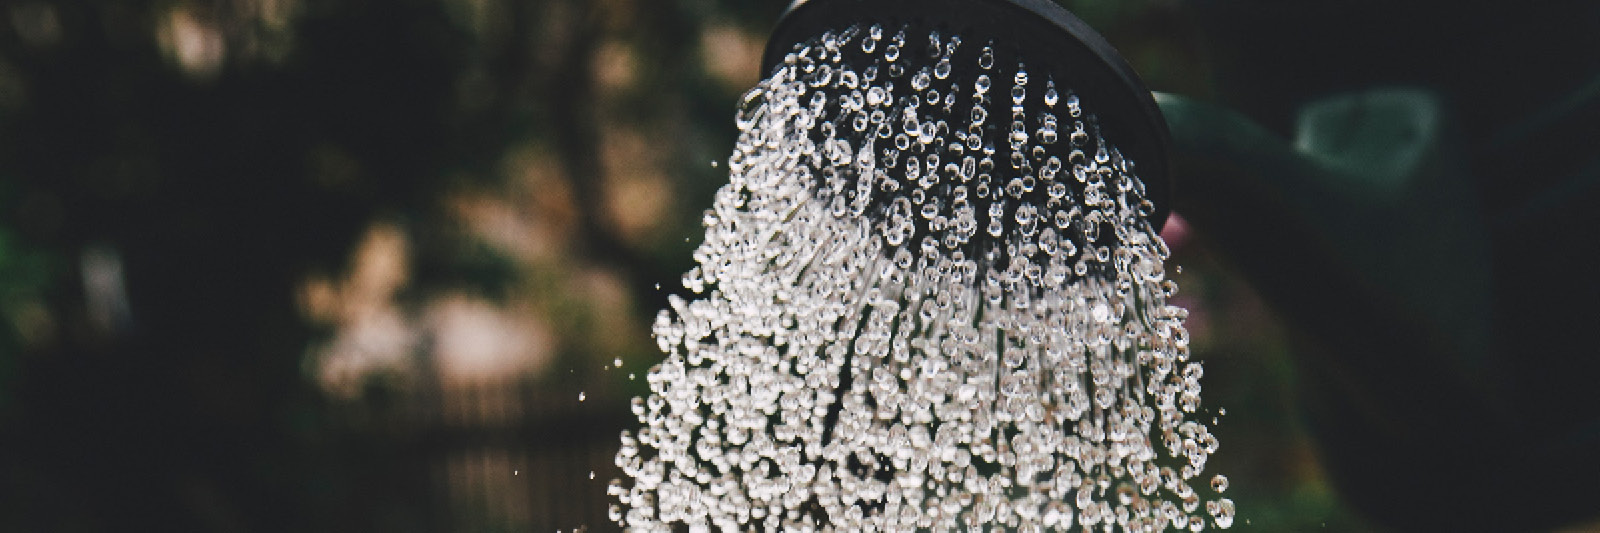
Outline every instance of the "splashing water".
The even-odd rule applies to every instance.
[[[676,524],[734,529],[864,530],[959,529],[997,525],[1031,532],[1046,529],[1160,530],[1231,526],[1235,505],[1224,497],[1202,503],[1194,481],[1219,443],[1205,424],[1187,419],[1200,408],[1202,365],[1189,359],[1183,309],[1165,304],[1177,287],[1164,276],[1167,249],[1146,218],[1152,210],[1131,162],[1102,136],[1088,103],[1047,76],[1029,77],[1025,61],[960,37],[875,26],[827,33],[797,47],[774,73],[746,95],[736,120],[742,135],[729,162],[730,179],[704,217],[707,235],[683,284],[701,297],[690,302],[674,296],[653,330],[666,359],[648,373],[651,394],[632,403],[643,429],[623,435],[616,462],[632,482],[612,481],[612,518],[630,529],[668,531]],[[971,66],[972,76],[952,76],[952,63]],[[1225,477],[1210,482],[1213,494],[1226,489]],[[927,54],[926,67],[909,56]]]

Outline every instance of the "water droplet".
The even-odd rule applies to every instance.
[[[913,76],[911,84],[914,90],[921,91],[927,89],[931,82],[930,72],[926,67]]]
[[[578,395],[578,400],[579,402],[583,402],[586,398],[586,394],[584,392],[580,392]]]
[[[1233,523],[1236,512],[1234,503],[1229,498],[1223,498],[1218,501],[1217,511],[1213,514],[1214,522],[1218,528],[1226,529],[1230,528]]]

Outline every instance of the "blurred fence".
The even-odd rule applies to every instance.
[[[504,381],[467,385],[430,385],[403,392],[379,415],[366,403],[350,404],[344,411],[348,427],[363,428],[370,437],[388,440],[383,447],[395,451],[386,467],[410,471],[395,474],[416,484],[398,489],[417,506],[406,514],[423,522],[399,526],[420,531],[608,531],[616,529],[606,515],[614,499],[606,495],[606,485],[621,474],[613,463],[619,431],[634,423],[622,407],[626,402],[614,391],[588,391],[580,402],[570,382],[554,386],[523,381]],[[372,487],[378,490],[392,490],[396,487]]]

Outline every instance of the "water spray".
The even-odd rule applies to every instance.
[[[653,328],[665,358],[648,376],[651,395],[633,401],[642,429],[623,434],[617,462],[631,482],[614,481],[612,518],[629,529],[670,531],[674,527],[779,530],[954,530],[971,528],[1149,530],[1227,528],[1235,516],[1225,477],[1202,475],[1218,439],[1194,416],[1200,409],[1202,366],[1190,358],[1184,310],[1166,303],[1178,288],[1164,273],[1168,251],[1159,236],[1170,190],[1165,123],[1138,78],[1106,42],[1058,5],[1035,0],[814,0],[798,2],[785,14],[765,54],[766,79],[744,96],[737,113],[740,139],[728,162],[730,177],[705,215],[706,236],[683,283],[697,298],[672,298]]]

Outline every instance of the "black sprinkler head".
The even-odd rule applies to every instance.
[[[785,12],[769,40],[763,58],[762,73],[770,75],[798,45],[825,32],[879,24],[886,28],[917,27],[960,36],[971,45],[963,51],[973,58],[985,42],[992,43],[997,66],[1014,65],[1023,58],[1031,75],[1053,78],[1081,97],[1085,107],[1098,118],[1099,133],[1128,159],[1136,163],[1145,191],[1144,197],[1155,206],[1146,219],[1159,232],[1171,210],[1173,180],[1169,166],[1170,138],[1166,122],[1151,94],[1130,65],[1103,37],[1062,7],[1047,0],[796,0]],[[952,79],[971,80],[979,74],[974,61],[953,61]],[[929,44],[914,38],[905,46],[908,57],[922,57]],[[1010,84],[1009,76],[997,76],[997,87],[1002,95]],[[1042,105],[1035,90],[1026,103],[1031,106]],[[1003,128],[990,131],[995,138],[1004,134]]]

